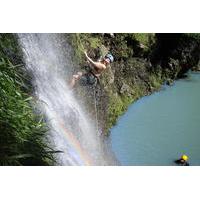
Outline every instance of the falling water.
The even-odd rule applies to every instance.
[[[67,42],[66,35],[64,34],[18,34],[19,42],[23,52],[24,60],[27,69],[29,70],[33,77],[32,83],[35,89],[35,94],[34,94],[40,103],[39,109],[45,114],[50,131],[49,132],[49,137],[55,149],[62,151],[62,153],[57,154],[58,165],[107,165],[110,163],[110,159],[105,150],[104,145],[97,133],[90,120],[83,109],[78,103],[73,95],[73,92],[68,89],[67,81],[70,77],[73,69],[73,64],[70,58],[70,53],[71,49]]]

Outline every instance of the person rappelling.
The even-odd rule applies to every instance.
[[[89,64],[90,69],[89,71],[85,73],[81,72],[77,72],[79,73],[73,75],[72,79],[70,82],[69,87],[72,88],[74,87],[77,82],[79,82],[80,85],[94,85],[97,83],[98,79],[101,74],[108,66],[108,65],[114,61],[114,57],[109,53],[102,59],[96,62],[94,61],[88,56],[86,51],[84,51],[84,53],[86,57],[87,61]]]

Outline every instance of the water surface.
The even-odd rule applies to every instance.
[[[173,160],[177,159],[183,152],[189,156],[189,161],[191,165],[200,165],[200,91],[200,73],[190,72],[187,78],[175,82],[174,86],[164,86],[161,91],[147,97],[142,98],[130,106],[127,112],[119,118],[117,125],[112,128],[111,133],[111,141],[112,149],[120,163],[123,165],[174,165]]]

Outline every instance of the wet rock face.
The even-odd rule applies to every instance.
[[[129,86],[127,84],[123,83],[123,85],[122,85],[120,90],[120,94],[130,94],[131,96],[131,90]]]
[[[110,127],[115,123],[118,116],[125,112],[128,105],[144,95],[149,95],[154,91],[159,89],[161,84],[165,82],[170,85],[173,83],[174,79],[180,78],[189,69],[200,70],[200,39],[199,35],[195,35],[171,34],[114,34],[114,38],[110,35],[94,34],[66,34],[66,41],[64,38],[62,46],[64,46],[66,42],[70,42],[73,48],[71,55],[74,59],[73,71],[70,75],[78,71],[83,71],[88,64],[83,53],[83,47],[92,59],[97,60],[108,52],[112,53],[115,59],[114,63],[111,64],[100,77],[99,83],[94,87],[84,86],[86,87],[76,87],[75,92],[80,103],[82,103],[88,113],[94,118],[95,112],[94,95],[96,99],[97,110],[99,125],[102,129],[104,133],[107,133]],[[0,36],[3,43],[0,43],[0,53],[5,55],[11,59],[16,64],[21,64],[23,61],[20,53],[17,47],[16,39],[13,34],[1,34]]]
[[[183,36],[182,34],[163,34],[151,35],[151,37],[140,34],[116,34],[112,37],[100,34],[89,34],[84,36],[85,45],[83,44],[91,57],[95,60],[97,60],[97,55],[101,57],[101,49],[104,49],[104,52],[110,51],[114,55],[115,61],[105,71],[100,77],[100,83],[93,89],[96,90],[97,106],[99,123],[103,133],[108,133],[109,128],[115,123],[119,115],[121,115],[127,109],[128,105],[143,96],[148,95],[159,89],[164,82],[170,85],[173,84],[174,79],[178,78],[190,69],[195,66],[196,69],[200,69],[199,59],[200,45],[196,40],[187,36]],[[89,105],[93,105],[94,98],[90,98],[91,89],[86,89],[85,102],[89,110],[95,106],[88,106]],[[94,113],[94,109],[91,109],[90,113]],[[82,56],[83,64],[85,58]],[[93,44],[98,44],[95,48]]]

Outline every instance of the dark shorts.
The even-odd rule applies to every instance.
[[[95,76],[91,73],[87,73],[85,74],[80,78],[79,83],[79,84],[84,86],[91,85],[95,85],[97,82],[97,77]]]

